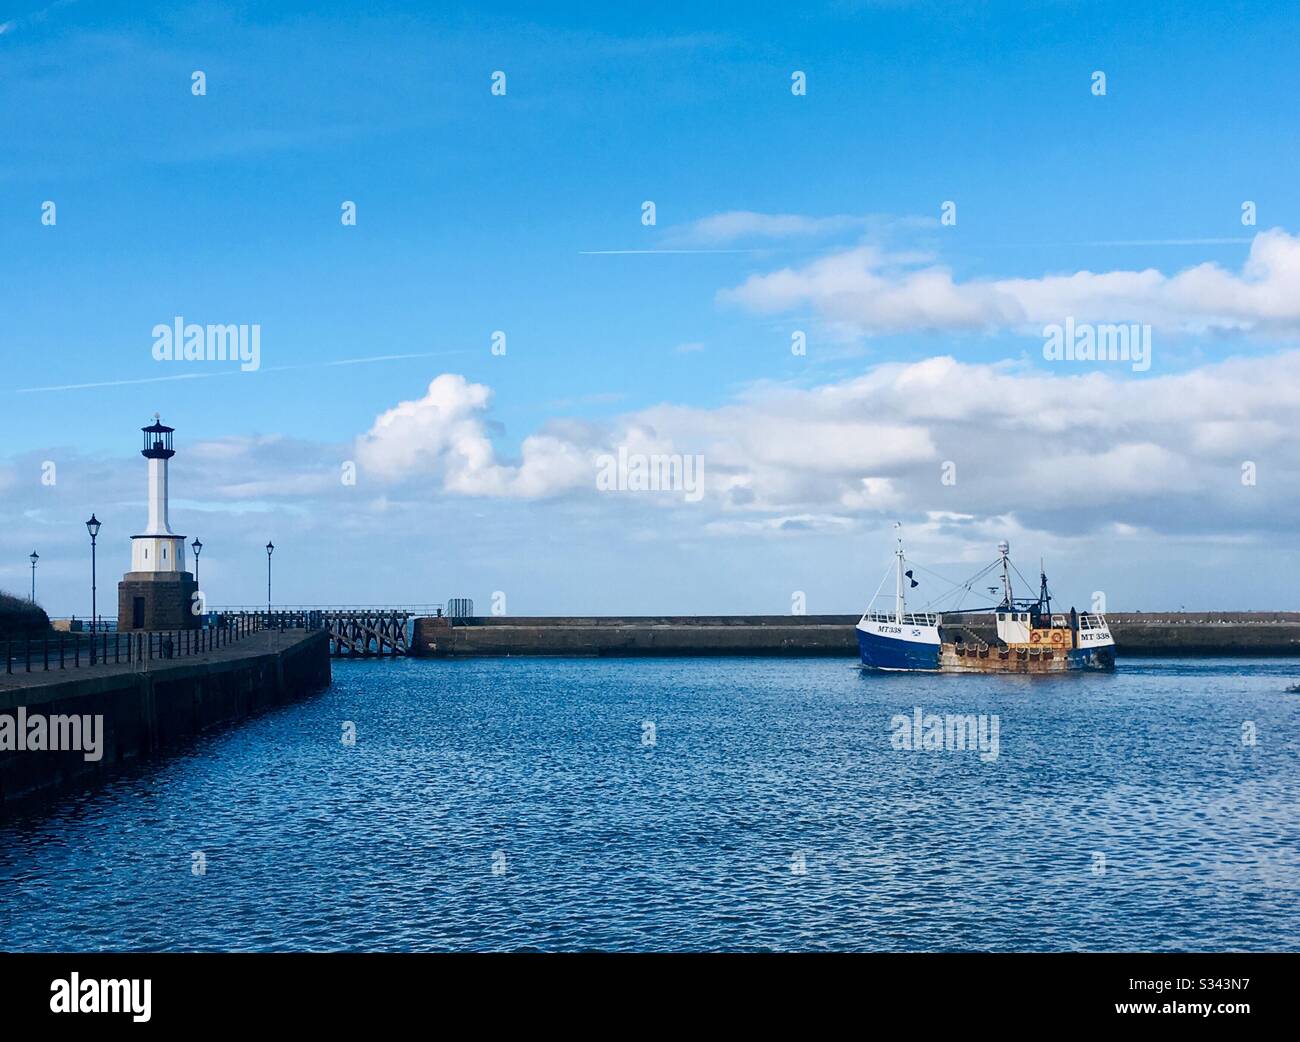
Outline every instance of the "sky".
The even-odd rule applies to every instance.
[[[210,606],[264,603],[267,540],[275,541],[273,599],[280,604],[430,604],[461,596],[508,614],[856,613],[890,565],[897,521],[911,559],[956,582],[994,558],[1001,538],[1029,577],[1043,557],[1058,601],[1123,610],[1295,609],[1300,462],[1300,156],[1298,11],[1292,3],[850,2],[622,10],[623,5],[165,4],[33,0],[0,7],[0,589],[27,594],[37,550],[37,599],[56,617],[90,612],[88,516],[103,521],[97,554],[102,611],[145,519],[146,475],[137,433],[157,411],[176,431],[171,510],[174,531],[203,541],[200,580]],[[160,359],[156,328],[183,323],[258,327],[257,368],[217,359]],[[653,491],[600,477],[621,452],[630,460],[678,456],[698,483]],[[1143,357],[1082,359],[1049,350],[1052,328],[1114,336],[1121,324]],[[927,577],[915,605],[947,589]]]

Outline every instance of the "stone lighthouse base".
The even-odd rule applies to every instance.
[[[127,572],[118,586],[118,628],[119,632],[198,629],[203,617],[193,613],[194,595],[198,588],[192,574],[187,572],[156,573],[152,572]]]

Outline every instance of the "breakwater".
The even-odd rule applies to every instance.
[[[231,723],[329,686],[331,679],[328,635],[324,631],[267,631],[205,653],[177,660],[138,660],[130,664],[109,663],[85,669],[0,675],[0,722],[34,718],[100,720],[99,746],[93,759],[78,749],[51,750],[13,747],[12,737],[0,747],[0,803],[9,804],[59,790],[89,785],[121,763],[157,754],[209,728]]]
[[[1221,613],[1108,613],[1107,618],[1119,655],[1164,656],[1300,656],[1300,612],[1225,612]]]
[[[534,655],[603,657],[649,655],[856,656],[855,615],[751,616],[531,617],[420,618],[416,620],[411,652],[422,657],[456,657]],[[1300,656],[1300,612],[1111,613],[1107,616],[1120,656],[1204,655],[1209,656]]]

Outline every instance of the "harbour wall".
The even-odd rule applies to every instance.
[[[811,656],[856,657],[855,615],[807,615],[795,616],[493,617],[416,619],[411,653],[423,657],[472,657],[526,655],[575,656]],[[1107,615],[1119,656],[1300,656],[1300,612],[1211,612],[1207,613],[1115,613]]]
[[[331,680],[329,644],[325,631],[269,633],[264,645],[258,636],[207,655],[175,662],[149,661],[147,670],[110,665],[81,670],[65,679],[42,672],[0,678],[0,712],[16,719],[19,706],[31,716],[103,716],[101,759],[89,762],[81,751],[0,750],[0,804],[9,805],[42,797],[54,792],[93,786],[122,763],[157,755],[209,728],[227,725],[327,687]]]
[[[1227,613],[1119,613],[1106,615],[1119,656],[1300,656],[1300,612],[1231,612]]]

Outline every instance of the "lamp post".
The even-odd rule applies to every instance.
[[[271,574],[271,557],[275,548],[272,542],[268,541],[266,546],[267,560],[267,617],[267,623],[269,629],[270,621],[272,598]]]
[[[29,558],[31,562],[31,602],[35,605],[35,577],[36,567],[39,556],[34,550]]]
[[[195,569],[194,573],[196,585],[199,583],[199,558],[203,545],[200,540],[196,537],[191,546],[194,555],[195,563]]]
[[[97,595],[96,580],[96,539],[101,526],[93,511],[91,518],[85,523],[91,539],[92,551],[92,603],[90,659],[92,665],[95,661],[94,635],[96,631],[97,607],[96,599]]]

